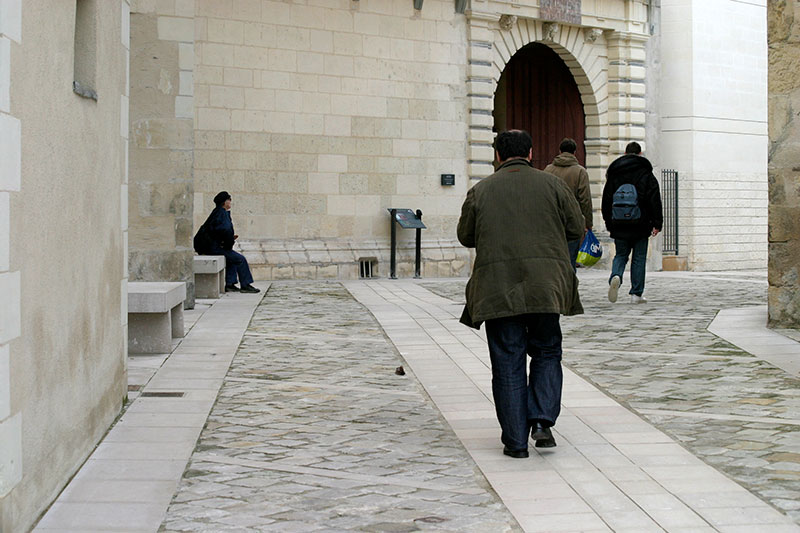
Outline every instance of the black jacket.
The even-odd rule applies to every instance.
[[[201,255],[222,255],[224,251],[231,250],[234,243],[234,230],[230,214],[223,206],[216,206],[207,219],[198,231],[194,238],[194,247],[196,252]]]
[[[615,160],[610,166],[607,171],[602,200],[602,214],[603,218],[612,238],[628,240],[637,240],[649,236],[653,228],[662,230],[663,218],[661,197],[658,182],[653,173],[653,168],[649,160],[642,156],[630,154],[626,154]],[[639,206],[642,213],[640,220],[636,223],[612,220],[612,211],[613,195],[622,184],[631,183],[636,187]]]

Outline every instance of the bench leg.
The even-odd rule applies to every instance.
[[[197,298],[220,298],[219,278],[218,274],[194,274],[195,284],[195,294]],[[223,292],[224,290],[224,284],[223,286]]]
[[[172,326],[169,312],[165,313],[128,313],[128,339],[129,353],[136,354],[148,354],[171,353]]]
[[[224,267],[223,270],[220,272],[218,274],[219,294],[221,295],[225,294],[226,276],[226,271]]]
[[[183,302],[178,304],[170,310],[171,330],[171,338],[183,338],[184,336]]]

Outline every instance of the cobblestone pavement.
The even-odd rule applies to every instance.
[[[399,376],[394,371],[402,362],[371,315],[338,282],[274,282],[258,308],[236,356],[160,530],[166,532],[191,531],[335,531],[396,532],[425,531],[491,532],[520,531],[516,522],[496,496],[458,440],[411,375]]]
[[[587,314],[563,319],[565,365],[685,445],[688,449],[800,523],[800,380],[708,332],[706,328],[720,309],[765,304],[766,284],[764,275],[748,273],[682,276],[668,273],[648,273],[646,294],[650,302],[642,306],[627,304],[627,284],[623,284],[617,304],[607,302],[607,271],[579,272],[581,280],[580,292]],[[421,282],[424,288],[457,302],[463,302],[466,280]]]

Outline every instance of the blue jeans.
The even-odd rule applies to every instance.
[[[510,450],[527,450],[530,427],[537,420],[548,426],[554,425],[560,411],[563,374],[561,366],[562,351],[561,347],[562,337],[558,314],[547,314],[538,313],[486,320],[486,331],[492,367],[492,388],[497,416],[502,430],[501,440]],[[525,375],[527,354],[531,357],[529,378]]]
[[[567,241],[570,257],[571,265],[574,271],[576,271],[576,264],[577,256],[582,242],[582,238],[574,241]]]
[[[232,250],[227,250],[223,252],[226,258],[226,285],[233,285],[237,283],[237,277],[242,287],[252,284],[253,280],[246,258],[241,254]]]
[[[645,281],[647,250],[649,237],[645,237],[641,239],[631,241],[620,239],[615,239],[616,254],[613,260],[612,267],[612,272],[609,278],[609,283],[613,276],[618,276],[622,279],[628,259],[628,256],[632,253],[630,273],[631,281],[631,288],[628,294],[642,296],[645,286]]]

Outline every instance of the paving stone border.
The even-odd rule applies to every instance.
[[[581,283],[580,292],[587,314],[562,320],[565,347],[564,364],[620,402],[683,444],[692,452],[800,523],[800,380],[708,332],[706,328],[720,309],[763,304],[766,300],[766,284],[762,276],[745,273],[732,275],[711,274],[682,278],[648,273],[646,294],[650,301],[644,305],[627,304],[625,284],[616,305],[607,302],[607,272],[580,272]],[[463,302],[466,280],[420,282],[424,287],[455,302]]]

